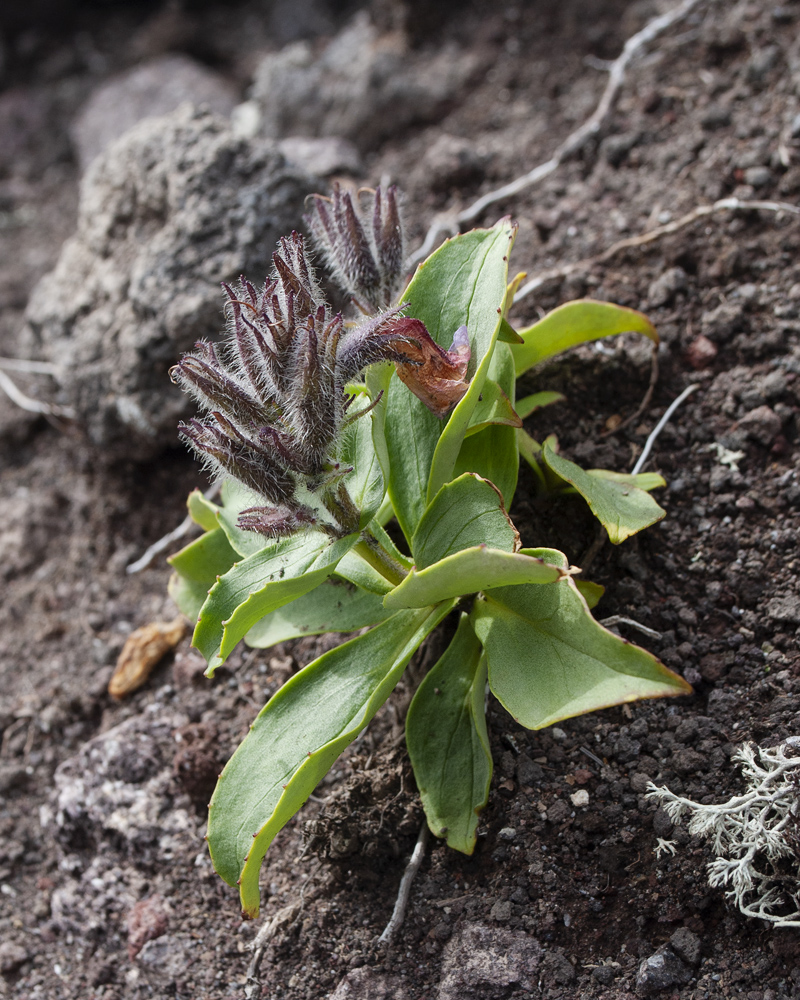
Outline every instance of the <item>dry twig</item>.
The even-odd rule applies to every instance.
[[[559,278],[566,278],[576,273],[587,272],[599,263],[604,263],[623,250],[643,246],[680,230],[699,220],[724,211],[762,210],[776,213],[785,212],[800,216],[800,208],[789,203],[757,200],[745,201],[733,197],[719,200],[710,205],[699,206],[678,219],[636,236],[617,241],[599,255],[579,261],[565,264],[541,273],[521,287],[515,295],[514,302],[518,302],[550,281]]]
[[[410,894],[413,881],[423,861],[429,837],[427,821],[423,820],[419,835],[413,852],[401,881],[392,915],[386,927],[378,939],[378,943],[383,945],[389,944],[402,925]]]
[[[71,409],[35,400],[24,394],[6,374],[0,369],[0,389],[18,406],[26,411],[64,419],[73,419],[75,415]]]
[[[684,0],[679,4],[648,22],[642,29],[627,40],[620,55],[608,65],[609,79],[594,113],[558,147],[550,159],[505,185],[486,194],[459,212],[452,210],[438,215],[431,225],[422,245],[409,260],[410,268],[427,257],[443,238],[457,232],[461,224],[474,221],[486,208],[535,184],[551,174],[569,157],[582,149],[589,140],[598,133],[611,110],[624,81],[628,67],[637,54],[659,35],[682,19],[703,0]]]

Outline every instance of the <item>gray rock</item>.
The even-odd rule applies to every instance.
[[[484,175],[489,157],[477,149],[473,140],[442,133],[436,137],[427,149],[412,175],[412,185],[428,188],[435,191],[447,191],[456,186],[479,181]]]
[[[532,991],[536,987],[542,952],[539,942],[524,933],[491,927],[481,923],[470,923],[463,926],[450,940],[443,950],[442,975],[436,1000],[498,1000],[509,995],[511,988]]]
[[[742,326],[742,306],[731,303],[722,303],[717,307],[702,314],[701,319],[702,334],[714,342],[721,343],[727,342],[735,333],[739,332]]]
[[[155,59],[115,76],[97,88],[81,110],[72,127],[71,134],[82,170],[115,139],[145,118],[162,116],[175,110],[184,102],[207,106],[209,110],[228,116],[237,102],[235,88],[224,78],[184,55],[170,54]]]
[[[674,267],[669,269],[650,284],[648,291],[648,301],[653,308],[668,304],[674,297],[677,292],[686,288],[687,278],[686,272],[681,267]]]
[[[640,132],[629,132],[621,134],[607,136],[600,144],[600,154],[609,164],[615,167],[619,166],[625,159],[630,150],[636,145],[640,138]]]
[[[773,598],[767,602],[766,609],[766,614],[769,619],[794,624],[800,623],[800,597],[793,594],[785,594],[787,595]]]
[[[137,964],[149,980],[160,983],[166,981],[171,982],[186,975],[192,963],[196,960],[199,942],[186,933],[165,934],[144,944],[137,957]]]
[[[781,430],[782,424],[780,417],[768,406],[764,405],[755,408],[746,414],[738,423],[738,429],[745,432],[748,437],[757,441],[763,445],[769,446]]]
[[[382,139],[414,122],[434,121],[474,73],[479,62],[475,56],[451,46],[419,54],[411,52],[401,32],[381,34],[363,11],[342,31],[336,35],[318,57],[309,42],[297,42],[266,56],[257,69],[251,96],[261,107],[261,134],[277,138],[290,135],[339,136],[354,142],[362,151],[371,149]]]
[[[217,338],[223,326],[220,282],[243,274],[260,283],[271,269],[271,254],[279,238],[300,223],[305,196],[320,184],[288,163],[273,143],[236,138],[222,118],[184,105],[170,115],[141,122],[94,161],[82,182],[77,233],[64,244],[56,269],[40,281],[29,300],[22,340],[29,355],[51,360],[59,369],[57,402],[73,409],[92,443],[111,451],[123,449],[126,458],[147,458],[177,441],[176,422],[194,410],[187,397],[169,382],[168,369],[201,337]]]
[[[512,905],[510,901],[506,900],[499,900],[493,904],[490,913],[490,918],[499,923],[505,923],[509,921],[512,915]]]
[[[521,786],[532,786],[543,779],[544,775],[543,767],[532,760],[529,755],[523,753],[517,758],[516,767],[517,780]]]
[[[636,976],[636,988],[639,995],[650,996],[670,987],[675,986],[685,985],[692,979],[693,971],[668,945],[664,945],[652,955],[641,962]]]
[[[175,730],[186,724],[186,717],[178,714],[159,716],[149,713],[129,719],[85,744],[76,755],[61,764],[55,774],[55,837],[64,848],[81,850],[94,840],[109,839],[135,846],[142,855],[187,846],[193,842],[194,822],[184,807],[173,807],[172,768]]]
[[[278,142],[278,147],[287,159],[309,173],[322,177],[326,177],[341,173],[356,175],[363,173],[364,167],[360,154],[353,143],[338,137],[322,137],[290,136]]]
[[[773,176],[771,170],[765,166],[760,165],[746,168],[744,177],[745,183],[750,185],[755,188],[763,187],[771,183]]]
[[[0,973],[6,974],[12,972],[25,962],[32,957],[27,949],[18,943],[7,940],[0,943]]]
[[[398,977],[384,974],[365,966],[351,971],[346,976],[338,985],[335,991],[328,996],[327,1000],[392,1000],[403,995],[402,990],[402,984]]]
[[[701,956],[701,939],[686,927],[683,927],[676,930],[672,935],[669,943],[673,951],[685,962],[691,966],[695,966],[699,965]]]

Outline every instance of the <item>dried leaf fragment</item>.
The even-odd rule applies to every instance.
[[[180,616],[169,622],[154,622],[135,630],[127,639],[119,656],[115,670],[108,686],[109,695],[116,698],[122,698],[136,690],[146,682],[152,671],[165,654],[175,647],[183,637],[186,627],[184,618]]]
[[[396,327],[408,338],[399,348],[408,360],[395,363],[398,376],[419,399],[438,417],[443,419],[467,392],[469,386],[466,380],[467,369],[471,354],[467,327],[462,325],[455,333],[451,347],[448,351],[443,350],[430,336],[424,324],[419,320],[408,318],[397,322]]]

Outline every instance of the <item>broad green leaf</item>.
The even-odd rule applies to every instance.
[[[480,545],[511,552],[519,547],[519,536],[504,509],[502,499],[496,487],[476,474],[467,473],[442,487],[425,512],[412,539],[412,550],[417,571],[461,550]]]
[[[266,648],[295,637],[327,633],[347,633],[378,623],[386,619],[391,613],[383,608],[382,596],[362,589],[344,580],[331,577],[310,592],[268,614],[255,624],[245,636],[245,642],[251,647]]]
[[[226,574],[240,557],[230,545],[222,529],[215,526],[213,530],[208,531],[168,559],[175,572],[169,583],[170,595],[181,611],[191,619],[196,621],[210,589],[221,575]]]
[[[378,455],[374,446],[372,424],[375,417],[374,412],[361,417],[346,427],[343,433],[340,461],[343,466],[352,466],[354,471],[345,477],[344,482],[351,498],[362,514],[360,528],[365,528],[374,517],[381,505],[385,494],[384,479]],[[360,394],[349,407],[350,415],[369,406],[370,401],[368,395]]]
[[[220,578],[212,588],[202,609],[193,637],[193,644],[208,660],[208,677],[220,666],[247,632],[265,615],[314,589],[333,573],[339,560],[358,540],[358,534],[353,534],[332,543],[328,536],[318,532],[308,532],[277,540],[275,546],[245,558]]]
[[[377,595],[384,595],[394,588],[391,583],[352,549],[340,560],[336,568],[336,575],[364,590]]]
[[[593,476],[622,484],[636,487],[642,490],[649,491],[666,486],[666,481],[660,474],[647,472],[634,474],[619,473],[603,469],[591,469],[587,472]]]
[[[515,719],[526,728],[538,729],[573,716],[638,699],[691,693],[690,686],[646,651],[611,633],[596,622],[570,576],[547,587],[517,586],[486,591],[474,604],[471,623],[488,656],[490,689]],[[552,551],[534,550],[553,558]],[[566,569],[567,560],[562,555],[561,566]]]
[[[406,722],[406,742],[430,831],[436,836],[446,838],[447,845],[468,855],[474,851],[479,813],[487,804],[492,771],[492,762],[485,717],[486,661],[466,615],[462,614],[456,634],[444,654],[423,679],[409,707]]]
[[[522,426],[522,420],[516,412],[507,395],[495,380],[487,378],[484,384],[483,391],[474,411],[465,436],[469,437],[486,427],[493,424],[507,425],[515,428]]]
[[[450,349],[454,332],[465,323],[468,328],[471,352],[468,374],[471,379],[470,389],[456,407],[445,425],[393,374],[386,400],[385,437],[390,468],[389,491],[400,526],[407,538],[411,538],[428,502],[429,482],[437,482],[431,496],[448,480],[483,384],[496,338],[506,288],[507,258],[514,232],[506,221],[491,229],[479,229],[451,238],[420,265],[402,297],[409,304],[407,314],[424,322],[432,338],[444,349]],[[437,472],[432,476],[435,452],[444,429],[448,436],[437,456]],[[367,375],[371,393],[375,388]]]
[[[516,441],[519,453],[530,467],[536,477],[538,490],[542,492],[547,491],[547,483],[541,459],[542,446],[523,429],[517,429],[516,434]]]
[[[652,323],[641,313],[635,310],[605,302],[584,299],[565,303],[525,330],[519,331],[525,344],[510,346],[514,356],[517,375],[520,375],[535,365],[572,347],[608,336],[631,332],[643,334],[658,344],[658,336]]]
[[[187,499],[187,506],[189,514],[193,521],[206,531],[215,530],[218,526],[216,515],[219,509],[217,505],[207,499],[199,489],[194,489]]]
[[[557,402],[563,401],[567,398],[562,394],[554,391],[541,391],[522,398],[515,403],[515,410],[523,420],[537,410],[553,404]]]
[[[603,474],[592,474],[582,470],[579,466],[557,454],[557,440],[553,435],[545,440],[542,450],[542,456],[548,467],[560,477],[571,484],[586,500],[594,514],[606,529],[612,543],[618,544],[637,532],[663,518],[666,513],[647,492],[631,484],[628,477],[622,477],[621,481]]]
[[[506,585],[533,584],[548,584],[560,579],[563,573],[558,567],[547,564],[543,559],[527,555],[522,552],[514,553],[479,545],[455,553],[419,571],[413,569],[402,582],[385,596],[383,603],[387,609],[424,607],[448,599],[467,595],[490,588]]]
[[[451,609],[451,604],[432,609],[397,613],[369,632],[326,653],[291,678],[266,705],[222,773],[209,808],[208,842],[215,869],[229,885],[239,885],[243,911],[250,917],[259,915],[259,871],[263,857],[275,836],[302,805],[345,748],[357,737],[392,691],[415,649]]]
[[[485,427],[476,434],[471,434],[463,442],[453,473],[454,478],[466,472],[474,472],[491,481],[501,492],[506,508],[510,507],[517,484],[519,472],[519,459],[516,432],[520,422],[493,423]],[[511,412],[514,413],[515,378],[513,360],[507,345],[498,343],[493,354],[484,391],[492,379],[507,397]]]
[[[605,587],[594,582],[578,578],[574,578],[575,586],[586,602],[587,606],[591,611],[599,602],[605,593]]]
[[[508,221],[501,220],[494,228],[497,233],[491,252],[487,254],[481,273],[481,282],[469,304],[469,317],[467,321],[475,368],[469,389],[453,411],[436,445],[427,488],[427,501],[431,501],[444,484],[451,480],[461,446],[475,408],[481,396],[486,377],[490,374],[492,360],[502,319],[503,299],[498,307],[496,298],[499,282],[506,283],[508,259],[517,231]],[[503,349],[507,352],[508,346],[503,344]],[[497,377],[502,387],[503,381]]]

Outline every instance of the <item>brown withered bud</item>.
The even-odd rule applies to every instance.
[[[330,199],[313,194],[313,211],[305,217],[315,242],[322,252],[334,278],[351,297],[361,311],[369,315],[387,307],[395,300],[401,286],[404,255],[404,231],[397,203],[396,188],[392,186],[385,191],[366,189],[358,193],[356,202],[335,183]]]
[[[398,322],[398,331],[404,338],[399,346],[405,356],[396,366],[397,375],[419,399],[438,417],[443,419],[467,392],[469,385],[465,378],[471,354],[467,327],[463,325],[455,332],[450,350],[445,351],[433,341],[424,325],[418,320],[408,318]]]

